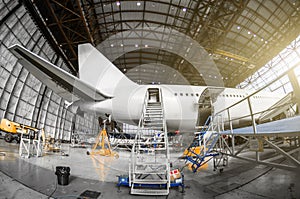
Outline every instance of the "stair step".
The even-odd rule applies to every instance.
[[[148,102],[148,104],[146,105],[151,106],[160,106],[161,104],[161,102]]]
[[[140,141],[137,143],[142,144],[166,144],[166,142],[162,141],[148,140],[144,141]]]
[[[162,129],[163,125],[162,123],[143,123],[144,125],[144,127],[161,127]]]
[[[131,194],[140,195],[167,195],[169,194],[169,190],[167,189],[140,189],[142,188],[136,189],[132,188],[131,190]]]
[[[139,150],[142,151],[146,151],[146,152],[150,150],[153,151],[161,151],[166,150],[166,147],[162,147],[158,148],[159,147],[153,148],[141,148],[140,146]]]
[[[166,162],[145,162],[141,161],[141,162],[137,160],[136,161],[135,165],[138,165],[151,166],[149,165],[154,166],[162,166],[166,165]]]
[[[160,117],[149,117],[151,118],[147,117],[149,118],[144,118],[144,122],[163,122],[163,119]]]
[[[149,106],[147,107],[146,108],[146,109],[153,110],[162,110],[162,107],[158,106]]]
[[[154,126],[152,125],[144,125],[144,128],[146,128],[150,130],[154,130],[156,134],[156,132],[161,132],[163,130],[163,126],[161,125]],[[154,135],[151,137],[154,137],[156,135],[154,134],[155,135],[151,134]]]
[[[162,112],[160,111],[147,111],[146,110],[145,115],[161,115],[162,117]]]
[[[163,122],[162,122],[158,120],[154,121],[156,120],[152,121],[151,121],[147,120],[149,121],[144,121],[143,124],[152,125],[150,124],[163,125]]]
[[[154,179],[155,180],[149,179],[133,179],[132,182],[136,184],[165,184],[169,181],[166,179],[162,180]]]
[[[165,174],[166,172],[166,170],[155,171],[151,171],[141,170],[136,169],[134,172],[134,174]]]

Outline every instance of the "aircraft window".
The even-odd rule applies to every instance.
[[[230,96],[231,97],[232,97],[231,93]]]
[[[193,92],[192,94],[191,92],[191,96],[194,96]]]
[[[226,97],[228,97],[228,94],[226,94]]]
[[[186,93],[186,96],[188,96],[188,93]]]
[[[183,96],[183,93],[180,93],[180,96]]]
[[[233,97],[236,97],[234,94]]]
[[[196,94],[197,98],[199,95],[197,92]]]
[[[177,96],[177,93],[175,93],[175,96]]]

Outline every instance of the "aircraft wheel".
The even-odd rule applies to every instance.
[[[15,138],[18,144],[19,142],[20,144],[21,139],[21,135],[17,135],[19,136],[15,136],[17,137]]]
[[[4,140],[9,143],[11,143],[13,139],[13,137],[10,133],[6,133],[4,137]]]

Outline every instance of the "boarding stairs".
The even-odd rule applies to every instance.
[[[190,162],[191,164],[191,169],[195,172],[212,158],[218,155],[218,153],[214,151],[214,148],[216,144],[219,139],[219,124],[215,123],[215,121],[212,121],[212,117],[210,115],[199,133],[197,133],[194,139],[188,148],[186,149],[185,154],[186,163]]]
[[[131,187],[131,194],[142,195],[168,195],[170,186],[170,177],[169,154],[167,134],[166,123],[164,117],[163,105],[161,96],[161,91],[158,89],[149,88],[146,94],[145,98],[143,111],[139,123],[139,130],[136,136],[131,155],[131,159],[129,167],[129,183]],[[155,100],[153,100],[153,95],[155,96]]]

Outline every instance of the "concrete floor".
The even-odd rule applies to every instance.
[[[211,164],[197,173],[193,173],[186,168],[183,169],[185,177],[185,192],[181,193],[181,188],[172,188],[168,196],[137,196],[129,194],[130,189],[127,187],[122,187],[119,191],[117,185],[117,175],[128,174],[128,164],[130,153],[126,151],[119,151],[119,158],[97,156],[94,158],[85,154],[88,149],[80,148],[71,148],[66,144],[64,144],[62,150],[70,156],[62,156],[61,153],[53,153],[47,154],[42,157],[20,158],[18,154],[18,149],[19,145],[15,143],[7,143],[0,138],[0,152],[5,155],[0,157],[0,198],[77,198],[86,190],[101,192],[99,198],[180,198],[186,198],[190,199],[197,198],[214,198],[219,199],[228,198],[232,199],[237,198],[282,198],[293,199],[300,198],[300,172],[298,173],[253,164],[235,159],[230,159],[228,167],[221,174],[217,172],[213,171]],[[57,184],[57,177],[55,173],[56,166],[70,166],[71,172],[69,185],[63,186]],[[184,162],[178,159],[181,153],[176,150],[171,150],[171,160],[173,163],[173,168],[183,168]]]

